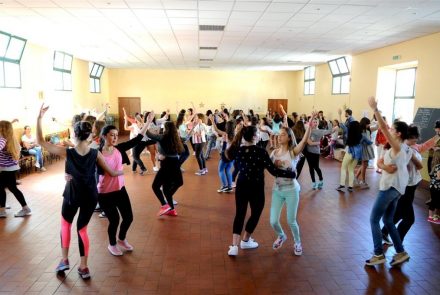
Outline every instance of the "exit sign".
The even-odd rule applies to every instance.
[[[401,55],[394,55],[392,58],[392,60],[400,60],[401,59]]]

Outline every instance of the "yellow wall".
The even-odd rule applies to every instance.
[[[54,123],[50,118],[55,117],[64,124],[69,124],[73,115],[87,109],[96,109],[101,112],[103,106],[108,100],[108,73],[105,69],[101,79],[102,87],[102,93],[94,94],[89,92],[89,77],[88,62],[74,58],[72,66],[72,91],[55,91],[52,77],[53,71],[53,57],[54,51],[49,49],[38,46],[29,42],[26,44],[21,63],[21,77],[22,89],[0,88],[0,119],[10,120],[14,118],[19,118],[20,122],[13,127],[20,128],[25,125],[35,126],[37,113],[43,101],[51,106],[50,107],[43,125],[44,131],[48,133],[64,129],[64,126]],[[38,98],[41,91],[43,94],[43,99]]]
[[[209,109],[220,108],[220,104],[224,103],[227,107],[245,109],[250,108],[259,113],[265,113],[267,108],[267,99],[293,99],[295,87],[294,83],[296,72],[240,71],[212,71],[202,70],[196,71],[123,69],[109,69],[110,100],[111,106],[117,107],[119,97],[141,97],[141,105],[142,111],[152,109],[158,112],[169,108],[172,113],[183,108],[189,108],[192,101],[196,108],[203,112]]]

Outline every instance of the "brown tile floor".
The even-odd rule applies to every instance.
[[[426,191],[419,189],[415,203],[416,221],[404,244],[412,259],[400,269],[390,269],[388,265],[375,268],[364,268],[364,262],[372,253],[372,241],[369,223],[369,213],[377,191],[378,175],[372,170],[367,170],[371,189],[350,194],[340,194],[335,189],[339,176],[339,162],[321,159],[326,184],[322,191],[311,191],[310,178],[306,167],[300,179],[302,188],[299,217],[304,253],[302,257],[293,256],[291,235],[283,248],[274,253],[271,246],[275,235],[269,223],[271,176],[266,179],[266,206],[254,236],[261,246],[255,250],[242,251],[235,259],[227,256],[227,249],[230,242],[235,207],[233,194],[218,194],[219,180],[216,172],[218,156],[214,150],[214,158],[208,161],[209,174],[201,177],[195,176],[196,163],[193,156],[185,165],[184,186],[176,193],[178,217],[155,217],[160,205],[151,191],[152,174],[142,176],[130,173],[130,168],[126,167],[126,185],[132,201],[135,218],[127,238],[135,247],[135,252],[114,258],[107,251],[106,220],[94,215],[89,226],[91,242],[90,267],[93,279],[86,282],[79,279],[76,270],[79,260],[76,235],[73,235],[70,261],[72,268],[65,279],[57,278],[53,270],[60,258],[60,244],[59,239],[61,196],[63,188],[63,161],[47,166],[48,170],[45,174],[34,173],[24,178],[21,187],[33,212],[32,216],[25,218],[14,218],[12,213],[20,208],[14,197],[8,194],[8,204],[12,206],[7,219],[0,219],[0,294],[62,294],[66,293],[137,294],[440,294],[440,239],[440,225],[427,224],[424,200],[428,195]],[[387,253],[388,262],[392,256],[394,249],[390,248]],[[288,230],[283,211],[282,224]],[[151,171],[149,159],[147,163]]]

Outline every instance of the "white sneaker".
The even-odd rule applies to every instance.
[[[229,245],[228,255],[231,256],[237,256],[238,254],[238,246],[231,245],[230,247]]]
[[[301,244],[299,244],[295,243],[294,246],[294,254],[297,256],[301,256],[303,251],[302,248]]]
[[[159,170],[159,168],[155,166],[154,165],[153,170],[154,172],[158,172]]]
[[[205,168],[203,169],[205,174],[208,173],[208,170],[209,169]]]
[[[236,183],[234,182],[233,181],[231,187],[234,188],[236,188]]]
[[[108,245],[108,249],[111,254],[115,256],[122,256],[123,254],[123,252],[116,246],[118,245]]]
[[[24,208],[22,209],[13,215],[16,217],[24,217],[30,215],[31,215],[31,209],[29,208],[26,209]]]
[[[240,244],[240,248],[243,249],[253,249],[258,247],[259,245],[253,238],[249,238],[248,242],[241,240]]]
[[[0,211],[0,218],[6,218],[7,216],[7,215],[6,211]]]
[[[41,167],[39,162],[36,162],[35,165],[36,168],[40,168]]]
[[[45,167],[41,167],[40,170],[41,172],[45,172],[46,170],[46,168]]]

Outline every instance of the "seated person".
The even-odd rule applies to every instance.
[[[43,172],[46,171],[43,161],[43,155],[41,147],[37,144],[36,139],[31,133],[31,127],[27,125],[24,128],[24,133],[21,139],[23,147],[30,155],[34,155],[36,158],[36,162],[35,167],[39,169],[39,170]]]

